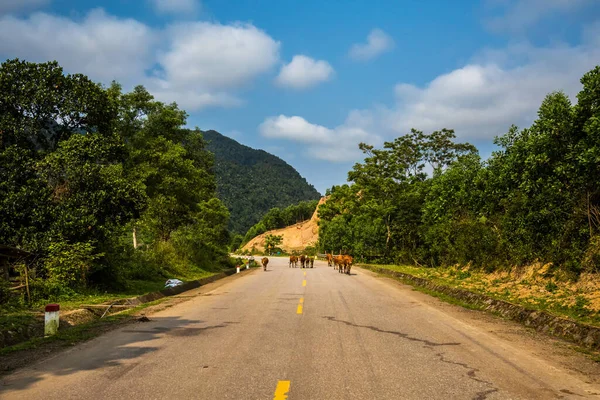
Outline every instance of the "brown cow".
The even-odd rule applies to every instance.
[[[331,267],[333,264],[333,258],[332,254],[328,253],[327,252],[326,257],[328,266]]]
[[[344,262],[344,271],[346,274],[350,274],[350,272],[353,262],[353,257],[349,255],[344,255],[343,257],[342,255]]]
[[[293,267],[295,268],[297,267],[297,263],[298,259],[296,256],[290,256],[289,265],[289,267]]]
[[[310,264],[310,268],[314,268],[314,264],[315,258],[313,255],[312,257],[308,257],[307,263],[308,262]],[[307,266],[308,268],[308,263]]]
[[[343,256],[339,255],[333,257],[334,270],[338,270],[338,272],[342,273],[343,266],[344,260],[343,261]]]
[[[264,271],[268,270],[267,269],[267,265],[269,261],[270,260],[266,257],[265,257],[263,258],[262,258],[261,262],[263,266]]]
[[[300,260],[301,268],[305,268],[306,258],[306,257],[304,254],[300,256]]]

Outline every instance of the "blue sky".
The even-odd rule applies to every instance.
[[[329,186],[345,182],[348,169],[362,158],[356,146],[361,140],[378,146],[414,128],[428,132],[446,127],[455,129],[460,140],[476,143],[485,158],[493,151],[492,138],[507,131],[511,124],[529,126],[545,94],[562,89],[575,101],[581,75],[600,63],[600,0],[499,0],[313,1],[135,0],[107,1],[36,0],[1,0],[0,5],[0,56],[5,59],[15,57],[40,62],[56,59],[69,72],[80,72],[105,85],[115,78],[127,88],[143,83],[160,101],[175,101],[190,114],[188,124],[205,130],[215,129],[251,147],[264,149],[286,160],[323,193]]]

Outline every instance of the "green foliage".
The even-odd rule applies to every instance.
[[[558,286],[553,281],[549,281],[546,285],[545,288],[548,292],[553,293],[558,289]]]
[[[278,247],[282,242],[283,240],[283,236],[281,235],[274,235],[270,234],[265,236],[265,252],[270,255],[274,249]]]
[[[241,247],[244,238],[242,235],[238,234],[234,235],[233,234],[230,245],[230,252],[234,252]]]
[[[95,249],[91,242],[78,242],[73,244],[69,244],[65,242],[51,243],[48,249],[49,254],[46,260],[45,267],[50,281],[74,289],[86,286],[89,272],[92,267],[94,261],[102,255],[94,254]]]
[[[196,277],[229,266],[226,248],[231,241],[227,229],[229,211],[217,197],[213,160],[200,131],[185,129],[187,114],[176,105],[158,102],[141,86],[126,94],[116,82],[106,89],[82,75],[65,75],[56,62],[39,64],[10,60],[0,65],[0,215],[0,243],[20,247],[33,253],[31,284],[33,302],[72,297],[79,292],[96,288],[125,289],[129,279],[161,279],[165,277]],[[133,248],[133,234],[138,246]]]
[[[281,159],[262,150],[255,150],[241,144],[214,131],[207,131],[202,133],[208,142],[207,147],[215,156],[215,171],[218,196],[231,212],[230,228],[234,233],[243,234],[254,225],[270,210],[275,207],[282,208],[307,200],[318,200],[320,195],[313,186],[308,184],[295,169]]]

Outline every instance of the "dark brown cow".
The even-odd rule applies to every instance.
[[[296,268],[297,266],[298,257],[294,256],[290,256],[289,263],[289,267],[291,267]]]
[[[306,259],[307,259],[305,255],[304,254],[300,256],[300,260],[301,268],[305,268]]]
[[[266,257],[265,257],[263,258],[262,258],[261,262],[263,266],[264,271],[268,270],[267,269],[267,265],[269,261],[270,260]]]
[[[314,256],[310,257],[309,256],[308,260],[310,264],[310,268],[314,268],[314,264],[315,258]]]

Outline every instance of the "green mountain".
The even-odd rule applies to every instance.
[[[208,149],[215,154],[215,171],[218,195],[231,212],[230,229],[237,233],[244,234],[270,210],[275,207],[281,208],[307,200],[318,200],[320,196],[319,192],[311,185],[291,166],[279,158],[267,152],[250,148],[213,130],[203,132],[204,137],[208,143]]]

